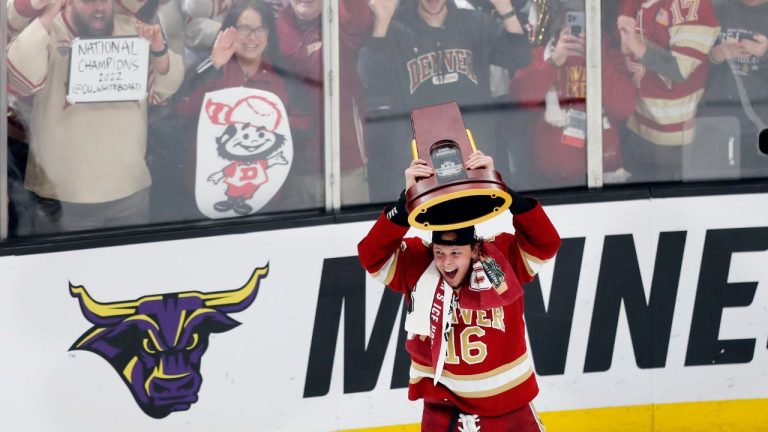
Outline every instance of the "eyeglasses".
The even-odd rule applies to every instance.
[[[249,36],[249,35],[253,34],[258,37],[266,37],[270,31],[264,27],[259,27],[255,28],[247,25],[239,25],[235,27],[235,28],[238,35],[244,38]]]

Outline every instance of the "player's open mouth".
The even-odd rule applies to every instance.
[[[455,270],[448,271],[444,271],[444,274],[447,279],[454,279],[458,272],[458,269],[453,269]]]

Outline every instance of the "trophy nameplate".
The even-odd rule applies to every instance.
[[[471,226],[494,217],[510,207],[512,199],[499,173],[490,169],[466,169],[465,163],[476,148],[471,132],[465,128],[458,105],[454,102],[414,109],[411,115],[414,139],[412,149],[414,159],[422,159],[435,170],[435,175],[428,178],[421,179],[406,191],[406,208],[408,212],[408,220],[411,226],[427,230],[449,230]]]

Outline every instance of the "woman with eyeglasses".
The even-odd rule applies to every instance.
[[[277,43],[275,31],[274,16],[270,6],[262,0],[242,0],[233,6],[223,20],[221,30],[214,43],[210,57],[188,71],[188,76],[183,89],[187,91],[176,106],[177,112],[185,116],[198,114],[205,93],[225,88],[239,86],[262,89],[276,94],[285,100],[285,88],[283,80],[272,68],[277,54]]]
[[[273,68],[278,51],[272,6],[262,0],[241,0],[231,8],[223,20],[221,29],[214,43],[210,56],[198,65],[190,68],[175,107],[176,111],[183,120],[182,127],[190,136],[187,142],[192,144],[190,151],[186,152],[186,161],[182,180],[185,184],[185,195],[194,197],[195,183],[195,166],[197,159],[198,122],[202,112],[212,116],[211,100],[207,106],[203,106],[207,94],[218,90],[241,87],[257,89],[272,93],[287,106],[287,99],[284,80]],[[223,212],[233,211],[237,216],[251,213],[247,204],[234,202],[218,204],[217,210]],[[232,125],[244,126],[234,119]],[[221,117],[221,121],[230,122],[228,118]]]

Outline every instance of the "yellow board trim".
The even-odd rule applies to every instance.
[[[411,226],[421,229],[433,231],[438,230],[442,231],[458,229],[474,225],[492,218],[500,214],[511,206],[512,198],[508,192],[495,189],[469,189],[461,191],[445,194],[428,201],[413,209],[408,216],[408,221]],[[427,223],[420,223],[416,221],[416,217],[420,214],[426,212],[429,208],[438,204],[458,198],[473,196],[487,196],[497,196],[504,199],[504,203],[493,211],[480,217],[470,220],[453,224],[435,225],[431,225]]]
[[[713,431],[723,432],[768,431],[768,399],[748,399],[744,400],[714,401],[632,406],[549,412],[539,413],[547,432],[690,432]],[[420,423],[382,427],[344,430],[343,432],[420,432]]]

